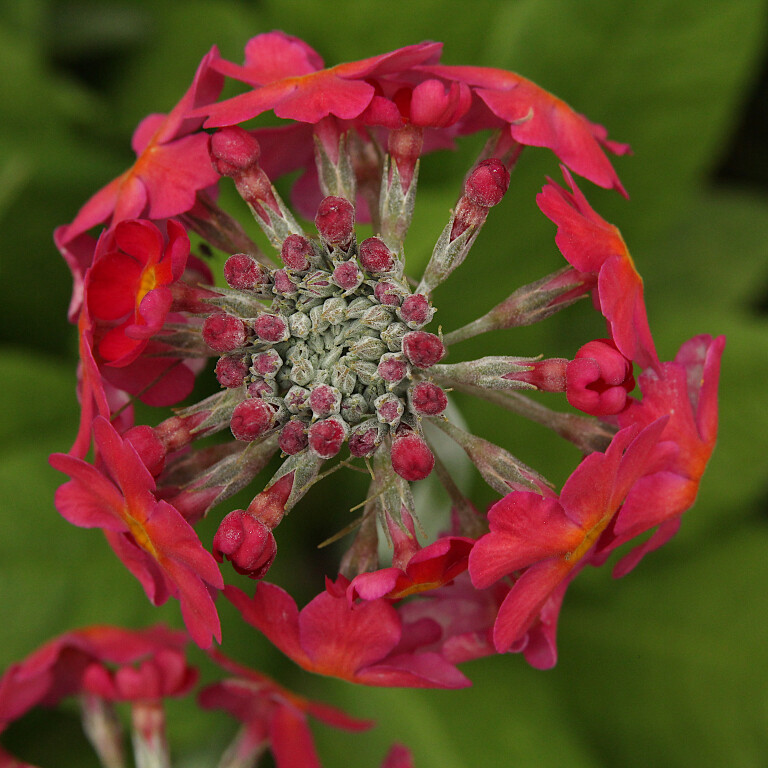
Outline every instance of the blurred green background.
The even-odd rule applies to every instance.
[[[514,656],[477,661],[464,667],[475,687],[459,693],[362,689],[309,676],[286,661],[220,601],[227,651],[298,689],[378,720],[378,729],[357,737],[316,728],[324,765],[376,766],[393,739],[411,745],[419,768],[507,767],[764,766],[768,761],[768,498],[765,382],[768,378],[768,115],[766,95],[767,9],[763,0],[645,0],[487,0],[335,1],[155,0],[151,2],[8,0],[0,5],[0,328],[3,416],[0,420],[0,670],[60,631],[102,621],[140,627],[161,619],[179,625],[177,603],[154,610],[98,533],[69,527],[53,509],[52,494],[62,478],[47,466],[47,453],[69,449],[76,427],[74,330],[65,321],[71,279],[50,238],[54,226],[70,221],[87,197],[131,163],[130,134],[144,114],[168,110],[185,90],[202,55],[216,42],[225,58],[240,62],[247,38],[276,27],[306,40],[332,65],[426,39],[445,41],[443,62],[512,68],[550,90],[633,146],[634,156],[615,160],[631,199],[581,184],[596,209],[621,228],[646,283],[649,316],[661,356],[670,360],[682,342],[696,333],[728,334],[721,386],[721,438],[694,509],[686,515],[680,535],[621,582],[613,582],[607,569],[585,571],[568,591],[560,623],[558,667],[539,673]],[[545,176],[560,173],[551,152],[526,150],[505,203],[494,212],[465,266],[434,296],[442,326],[449,331],[485,312],[515,288],[560,266],[553,228],[533,202]],[[313,546],[346,520],[324,520],[315,510],[352,506],[365,490],[336,477],[295,511],[281,528],[278,579],[302,589],[317,585],[332,554],[318,560]],[[434,155],[424,162],[414,226],[406,245],[413,275],[425,262],[479,145],[470,141],[458,153]],[[73,707],[34,714],[6,733],[7,746],[46,768],[97,765],[80,737]],[[488,354],[567,356],[600,324],[582,307],[535,328],[488,335],[455,348],[466,359]],[[520,420],[457,398],[472,431],[495,440],[561,484],[578,456]],[[171,741],[177,766],[212,766],[234,731],[234,724],[181,702],[171,705]],[[493,495],[470,477],[468,489],[481,505]],[[200,531],[209,544],[219,512]]]

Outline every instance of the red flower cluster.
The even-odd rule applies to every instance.
[[[214,48],[202,61],[189,90],[169,114],[148,116],[134,134],[135,165],[96,194],[54,238],[74,276],[70,320],[79,326],[81,426],[70,454],[54,454],[50,463],[71,478],[56,494],[57,510],[75,525],[99,528],[155,605],[175,596],[192,639],[204,648],[223,639],[213,598],[221,589],[246,620],[304,669],[366,685],[459,688],[470,683],[455,665],[491,653],[520,652],[537,668],[555,664],[557,618],[568,584],[586,564],[601,565],[614,550],[655,527],[653,535],[617,563],[620,576],[673,535],[695,496],[716,438],[718,373],[725,340],[701,335],[686,343],[672,363],[658,359],[645,307],[642,280],[618,230],[595,213],[570,173],[624,193],[606,153],[626,154],[628,146],[608,140],[606,131],[518,74],[493,69],[440,65],[440,44],[424,43],[328,69],[308,44],[278,31],[249,40],[242,66],[222,59]],[[559,158],[568,189],[548,179],[536,202],[557,227],[555,240],[568,266],[512,293],[482,317],[444,335],[432,323],[434,289],[461,267],[492,209],[503,203],[515,163],[524,147],[547,147]],[[358,530],[332,579],[302,610],[282,587],[262,581],[252,597],[222,580],[217,561],[230,560],[237,573],[261,580],[279,555],[276,528],[347,445],[341,465],[365,463],[373,479],[360,517],[338,535]],[[245,762],[269,743],[279,765],[318,765],[305,720],[308,713],[345,728],[361,725],[289,694],[270,680],[216,657],[237,678],[205,690],[201,705],[226,709],[244,724],[236,752]],[[418,282],[406,278],[404,242],[413,211],[421,158],[479,130],[491,132]],[[557,495],[544,476],[502,447],[468,433],[451,421],[450,390],[461,391],[526,416],[577,445],[585,456]],[[513,328],[546,319],[588,293],[607,324],[606,339],[583,338],[571,359],[501,355],[444,364],[450,345],[489,330]],[[463,496],[437,455],[436,428],[458,443],[499,498],[485,515]],[[424,546],[416,538],[418,514],[410,486],[434,473],[452,499],[451,529]],[[226,510],[209,552],[192,526],[216,506],[250,484],[279,451],[285,460],[244,509]],[[218,183],[233,184],[280,258],[267,256],[248,238],[243,227],[215,202]],[[220,391],[149,424],[134,425],[133,398],[161,408],[185,399],[211,357],[218,359],[207,380]],[[282,201],[273,180],[297,170],[293,202],[316,226],[311,236]],[[94,672],[87,678],[106,700],[125,695],[130,677]],[[527,388],[562,394],[579,413],[554,411],[522,394]],[[165,660],[158,678],[157,696],[170,691],[185,676]],[[225,253],[224,284],[216,286],[205,260],[214,249]],[[289,123],[246,130],[241,124],[269,111]],[[245,85],[239,95],[217,102],[225,77]],[[392,545],[393,562],[379,565],[379,529]],[[370,220],[375,234],[358,244],[355,223]],[[199,447],[198,439],[223,431],[234,438]],[[408,754],[396,748],[385,765],[408,766]],[[200,258],[190,253],[189,230],[201,237]],[[635,366],[642,399],[635,398]]]

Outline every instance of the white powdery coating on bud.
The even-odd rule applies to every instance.
[[[327,198],[317,218],[324,242],[319,245],[296,233],[282,241],[283,268],[267,270],[261,282],[253,284],[255,314],[239,313],[247,322],[221,314],[214,323],[239,323],[245,336],[242,354],[250,366],[244,378],[247,392],[258,405],[244,405],[231,426],[239,439],[252,440],[267,431],[279,430],[278,445],[289,456],[306,450],[323,460],[334,456],[351,436],[350,451],[353,456],[371,456],[390,434],[400,447],[395,454],[404,456],[401,471],[417,479],[431,468],[431,453],[414,430],[421,414],[413,408],[411,365],[429,364],[445,352],[438,337],[418,330],[432,318],[433,310],[426,295],[413,295],[399,268],[399,261],[381,240],[372,237],[361,246],[359,265],[348,204]],[[247,257],[232,263],[231,272],[241,267],[250,281],[251,264]],[[236,373],[234,361],[220,364],[222,369]],[[263,305],[268,293],[263,286],[271,288],[271,306]],[[436,413],[435,406],[424,405],[424,414]],[[341,240],[348,233],[348,251]]]
[[[426,478],[432,471],[435,461],[434,456],[424,440],[418,435],[413,432],[404,436],[396,438],[392,444],[391,457],[392,466],[395,472],[406,480],[415,481]]]

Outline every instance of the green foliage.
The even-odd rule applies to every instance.
[[[633,147],[635,156],[615,160],[632,200],[582,184],[598,211],[621,227],[646,284],[650,319],[662,357],[670,360],[682,341],[699,332],[729,335],[723,366],[721,439],[695,509],[687,514],[679,537],[622,581],[612,582],[606,569],[583,574],[568,594],[561,621],[559,666],[547,674],[528,669],[519,657],[488,659],[467,666],[475,688],[460,693],[366,690],[313,678],[285,663],[221,601],[225,636],[240,660],[265,665],[286,683],[379,720],[380,728],[366,736],[345,736],[316,728],[326,765],[347,765],[350,749],[365,756],[360,765],[377,765],[393,739],[412,745],[418,766],[622,766],[763,765],[767,751],[764,694],[768,605],[763,598],[768,540],[765,498],[768,258],[768,198],[761,192],[711,190],[706,182],[737,122],[764,43],[766,4],[760,0],[650,0],[643,2],[540,0],[457,2],[414,0],[406,10],[381,0],[336,3],[214,0],[123,2],[28,0],[0,10],[0,221],[3,227],[0,292],[0,373],[6,405],[0,428],[0,584],[3,596],[0,669],[54,635],[84,623],[109,622],[141,627],[161,619],[180,626],[177,603],[155,610],[106,546],[101,533],[68,526],[53,508],[53,492],[63,478],[47,466],[47,453],[68,449],[76,430],[74,330],[65,323],[70,278],[50,242],[53,228],[72,219],[81,203],[130,163],[129,135],[143,115],[171,107],[187,86],[200,58],[214,42],[234,61],[249,36],[277,27],[308,40],[330,63],[359,58],[427,38],[446,41],[444,61],[513,69],[551,90]],[[525,150],[505,203],[494,211],[468,261],[436,294],[439,322],[447,331],[474,318],[508,295],[513,288],[560,266],[552,225],[536,209],[534,197],[546,177],[560,173],[551,153]],[[408,251],[418,273],[459,192],[458,181],[477,151],[476,143],[453,154],[426,158]],[[540,429],[461,401],[464,416],[472,427],[562,482],[576,455],[541,436]],[[472,341],[471,355],[492,354],[508,343],[510,354],[573,354],[574,319],[588,316],[577,306],[540,327]],[[235,730],[220,717],[212,720],[173,705],[183,725],[171,731],[176,753],[192,764]],[[301,548],[286,548],[286,573],[301,573]],[[313,534],[322,527],[306,506],[290,517],[295,531],[305,515]],[[75,753],[59,755],[58,766],[80,765]],[[47,739],[47,722],[41,717],[32,739]],[[493,497],[477,483],[475,496],[482,504]]]

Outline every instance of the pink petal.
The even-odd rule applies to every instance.
[[[552,593],[568,574],[569,565],[558,559],[552,559],[537,564],[526,570],[517,581],[506,597],[499,610],[493,632],[494,642],[497,652],[504,653],[528,631]]]
[[[270,736],[271,750],[278,768],[322,768],[315,747],[311,731],[303,714],[291,706],[283,705],[277,707],[270,720]]]

